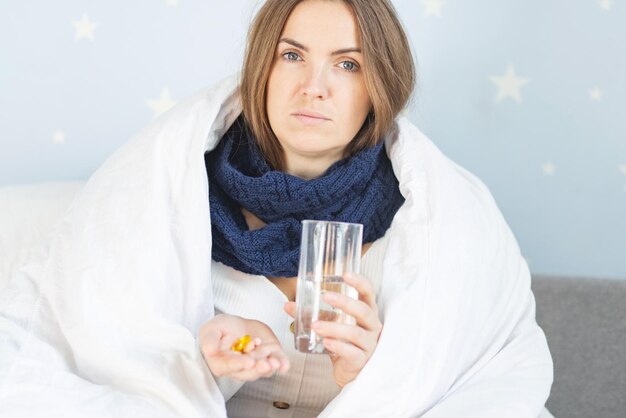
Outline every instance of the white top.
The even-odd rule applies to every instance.
[[[272,283],[265,276],[245,274],[223,264],[213,261],[211,273],[214,278],[213,285],[215,300],[216,313],[230,313],[262,321],[270,326],[280,341],[291,365],[290,370],[284,375],[277,374],[269,378],[263,378],[243,384],[228,378],[219,378],[218,383],[225,397],[228,401],[226,405],[229,418],[288,417],[301,418],[317,416],[340,391],[333,379],[331,361],[327,355],[306,354],[296,351],[294,344],[294,336],[290,329],[292,319],[282,309],[288,298]],[[387,235],[373,243],[361,260],[361,274],[371,280],[377,296],[381,285],[383,260],[387,244]],[[273,405],[281,406],[287,409],[281,409]]]

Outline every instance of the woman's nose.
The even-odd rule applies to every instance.
[[[303,84],[302,93],[307,96],[314,98],[324,99],[328,97],[328,77],[324,68],[319,67],[317,68],[312,68],[307,72],[306,77]]]

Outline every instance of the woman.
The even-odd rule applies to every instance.
[[[295,277],[272,277],[277,274],[296,276],[301,221],[305,219],[322,219],[364,223],[366,241],[363,252],[367,252],[373,240],[382,238],[403,199],[382,144],[383,135],[392,129],[394,117],[404,106],[412,90],[414,80],[413,63],[406,38],[390,5],[385,2],[356,2],[354,9],[345,2],[310,1],[268,1],[261,10],[251,30],[241,87],[244,117],[239,118],[222,140],[220,146],[207,156],[213,220],[213,258],[235,269],[266,276],[289,299],[284,309],[293,317],[295,308]],[[289,362],[272,330],[261,321],[222,316],[209,321],[204,328],[203,346],[207,363],[214,375],[244,380],[254,380],[288,368]],[[311,358],[306,361],[318,361],[327,378],[309,384],[333,388],[324,399],[308,408],[320,409],[346,384],[355,378],[373,352],[382,328],[370,280],[360,277],[350,283],[359,290],[361,302],[335,294],[337,306],[357,318],[358,326],[348,327],[330,322],[315,324],[328,329],[317,329],[325,338],[326,348],[334,353],[332,371],[326,370],[327,359]],[[264,335],[264,344],[244,356],[236,356],[229,348],[239,335]],[[260,262],[253,257],[257,254],[285,252],[285,240],[289,241],[289,257],[283,262]],[[248,209],[257,208],[283,232],[278,234],[264,229],[254,234],[245,231],[262,229],[266,224]],[[242,308],[220,300],[221,290],[217,288],[216,305],[222,310],[236,315]],[[267,160],[267,166],[251,170],[249,160]],[[277,195],[285,195],[276,208],[266,209],[270,200],[276,205]],[[245,221],[240,231],[235,218],[243,215]],[[265,245],[252,248],[251,243],[262,239]],[[375,55],[376,50],[388,51],[386,57]],[[221,269],[214,277],[215,282],[224,276]],[[231,401],[229,412],[239,415]],[[237,230],[229,240],[227,231]],[[349,342],[337,340],[347,335]],[[239,293],[239,304],[246,304]],[[259,411],[249,410],[250,417]],[[357,209],[359,216],[349,215]],[[293,344],[288,344],[294,357]]]
[[[0,295],[0,416],[199,416],[216,417],[230,416],[423,417],[491,416],[532,417],[539,415],[552,383],[552,362],[543,333],[535,321],[529,273],[511,233],[482,182],[446,158],[407,120],[397,117],[413,88],[413,68],[404,34],[388,1],[268,0],[252,26],[241,83],[233,78],[186,101],[139,133],[96,172],[72,204],[46,249],[32,259]],[[290,326],[295,297],[293,283],[299,218],[313,216],[341,220],[360,220],[366,226],[362,276],[346,279],[360,291],[359,301],[337,297],[327,301],[356,316],[358,324],[348,328],[318,323],[332,356],[295,354]],[[247,333],[257,338],[241,355],[230,350],[230,343]]]

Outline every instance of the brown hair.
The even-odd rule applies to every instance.
[[[389,0],[334,0],[342,1],[351,7],[355,15],[361,39],[361,47],[364,58],[364,75],[366,87],[372,104],[372,110],[360,130],[347,147],[347,154],[351,155],[382,140],[383,136],[394,128],[394,118],[405,106],[413,90],[415,82],[415,70],[409,43],[394,8]],[[257,14],[249,30],[240,86],[243,113],[248,125],[257,139],[261,151],[273,169],[284,170],[284,159],[281,146],[270,126],[266,106],[266,88],[279,39],[288,18],[292,11],[302,0],[267,0]]]

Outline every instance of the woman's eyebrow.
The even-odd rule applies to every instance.
[[[306,52],[309,52],[309,48],[298,42],[290,38],[281,38],[278,43],[284,42],[303,50]],[[351,52],[361,53],[362,52],[360,48],[352,47],[350,48],[346,48],[337,50],[332,52],[331,55],[338,55]]]

